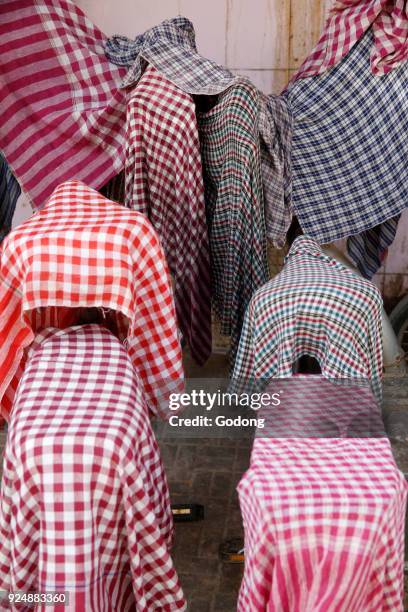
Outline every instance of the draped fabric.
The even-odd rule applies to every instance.
[[[106,328],[93,324],[62,329],[45,328],[35,339],[29,351],[27,364],[20,382],[9,427],[0,500],[0,590],[42,593],[47,592],[67,593],[70,605],[53,608],[94,612],[126,611],[185,610],[185,602],[170,555],[173,527],[168,487],[156,440],[151,427],[142,384],[124,347]],[[39,605],[36,610],[48,610],[46,606]]]
[[[201,95],[213,95],[223,92],[238,79],[229,70],[202,56],[197,52],[194,27],[190,20],[182,16],[163,21],[132,40],[124,36],[116,35],[105,41],[106,56],[112,64],[128,68],[126,75],[121,85],[124,88],[134,85],[139,81],[147,64],[151,64],[164,76],[186,93]]]
[[[2,244],[0,276],[0,394],[3,414],[7,419],[12,406],[12,399],[25,359],[24,350],[32,342],[35,332],[45,324],[61,327],[74,324],[91,309],[108,322],[120,338],[124,338],[130,358],[141,379],[149,410],[166,418],[170,415],[167,401],[169,390],[183,388],[183,370],[173,297],[167,265],[158,237],[150,223],[143,215],[113,203],[80,182],[72,181],[64,183],[57,188],[44,208],[9,234]]]
[[[259,95],[256,89],[249,81],[243,79],[220,96],[217,104],[208,111],[198,113],[198,117],[210,246],[213,288],[213,302],[221,323],[221,334],[231,335],[231,358],[234,359],[246,307],[254,291],[268,279],[268,268],[266,252],[266,234],[260,160],[260,147],[258,134],[259,104]]]
[[[147,215],[160,238],[174,282],[176,308],[180,329],[195,361],[202,366],[211,354],[211,282],[210,261],[199,138],[194,103],[192,97],[182,91],[150,65],[129,95],[127,118],[126,175],[126,206]]]
[[[321,439],[309,438],[257,438],[253,446],[250,466],[238,485],[238,490],[245,531],[245,568],[238,601],[238,612],[256,611],[287,612],[294,610],[321,612],[328,610],[363,610],[367,612],[402,612],[404,547],[404,528],[407,492],[406,480],[395,465],[389,441],[385,438],[341,438]],[[306,392],[304,399],[314,404],[320,401],[319,383],[308,384],[305,379]]]
[[[58,184],[68,179],[78,179],[95,188],[99,188],[120,171],[124,163],[126,96],[119,86],[127,70],[109,64],[104,52],[105,37],[71,0],[5,0],[0,3],[0,94],[2,113],[2,128],[0,134],[0,146],[18,181],[35,208],[41,208]]]
[[[232,74],[229,70],[200,55],[197,50],[193,23],[184,17],[180,16],[162,22],[132,40],[126,37],[115,35],[106,42],[105,48],[108,59],[115,64],[129,69],[122,83],[122,87],[134,86],[140,79],[147,64],[152,66],[184,93],[198,97],[199,103],[201,95],[211,97],[221,94],[225,98],[227,89],[237,87],[241,78]],[[286,101],[277,96],[263,96],[258,91],[257,98],[258,111],[256,121],[251,129],[259,131],[261,153],[263,195],[266,213],[266,220],[268,235],[278,247],[282,248],[291,217],[291,185],[290,154],[291,132],[291,120]]]
[[[290,85],[285,94],[293,119],[292,160],[292,204],[303,231],[321,243],[326,243],[365,232],[385,222],[396,225],[392,220],[402,212],[408,201],[408,138],[408,98],[405,94],[408,82],[408,62],[404,63],[379,78],[370,73],[369,64],[374,32],[369,29],[345,57],[331,70],[314,77],[298,79]],[[363,261],[360,267],[370,269],[370,255],[367,262]],[[393,230],[384,229],[384,235],[390,235]],[[379,242],[376,251],[382,250]]]
[[[347,240],[347,249],[350,256],[356,264],[362,275],[366,278],[372,278],[377,271],[381,266],[388,249],[393,242],[397,231],[400,215],[396,216],[358,235],[350,236]]]
[[[363,279],[340,263],[324,254],[318,244],[308,236],[299,236],[293,243],[281,272],[257,291],[252,298],[246,312],[231,384],[240,386],[255,383],[258,379],[260,384],[274,377],[286,378],[292,376],[292,368],[297,359],[303,355],[312,356],[318,361],[323,375],[329,379],[354,379],[369,382],[379,403],[381,399],[382,359],[381,297],[378,290],[370,281]]]

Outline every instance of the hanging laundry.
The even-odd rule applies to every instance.
[[[124,162],[126,99],[124,92],[118,88],[127,70],[109,64],[104,52],[105,37],[72,1],[63,0],[3,0],[0,6],[0,76],[2,106],[2,128],[0,134],[0,146],[16,177],[35,208],[41,207],[57,185],[68,179],[79,179],[98,189],[122,169]]]
[[[107,57],[112,63],[129,68],[128,72],[122,83],[122,87],[134,86],[139,80],[147,63],[152,65],[165,77],[187,94],[195,96],[212,96],[222,93],[240,81],[241,77],[234,76],[229,70],[198,54],[196,44],[193,24],[186,18],[180,16],[165,21],[132,40],[126,37],[116,35],[109,39],[105,45]],[[291,121],[285,100],[281,100],[277,95],[268,97],[259,95],[259,131],[261,139],[261,160],[268,235],[278,247],[283,247],[286,231],[291,219],[290,203],[291,199],[290,186],[290,155]]]
[[[147,63],[152,65],[164,76],[186,93],[200,95],[214,95],[222,92],[232,85],[237,78],[230,71],[214,62],[199,55],[196,48],[194,25],[182,15],[162,22],[132,40],[124,36],[116,35],[105,42],[106,57],[115,65],[130,68],[122,82],[122,87],[128,87],[137,83],[141,77]]]
[[[59,327],[75,324],[72,316],[81,316],[81,308],[101,308],[112,313],[122,336],[126,333],[127,350],[143,384],[148,406],[152,413],[167,418],[170,414],[167,401],[169,387],[177,391],[182,387],[183,369],[174,305],[168,270],[163,251],[156,233],[144,215],[115,204],[76,180],[59,185],[44,208],[9,234],[3,242],[0,273],[0,400],[6,392],[2,405],[3,414],[7,419],[12,405],[12,393],[16,385],[16,379],[12,380],[23,357],[23,349],[32,342],[41,315],[38,310],[58,307],[53,324]],[[53,318],[51,313],[45,317],[46,322]]]
[[[10,424],[4,458],[0,513],[0,590],[8,592],[65,593],[69,601],[68,609],[100,612],[116,611],[185,610],[185,601],[170,555],[173,527],[168,487],[158,445],[153,433],[139,378],[125,349],[109,331],[97,325],[85,325],[59,330],[47,328],[37,336],[29,350],[29,359],[18,390]]]
[[[249,468],[237,486],[245,530],[245,567],[237,608],[239,612],[280,612],[284,610],[360,610],[366,612],[394,612],[402,610],[404,578],[404,528],[408,487],[404,475],[397,469],[388,438],[365,438],[357,436],[347,438],[276,438],[260,437],[255,439]],[[349,392],[341,397],[346,388],[312,376],[291,378],[291,384],[285,387],[284,406],[292,406],[294,413],[299,406],[324,415],[326,407],[337,403],[337,411],[348,410]],[[366,406],[371,392],[357,386],[354,390],[354,408],[359,398]],[[319,429],[319,417],[315,423]]]
[[[260,97],[259,129],[261,138],[261,166],[265,205],[265,217],[267,236],[277,248],[281,248],[285,245],[286,235],[292,221],[292,172],[291,155],[293,124],[292,117],[286,99],[281,96],[271,95]]]
[[[369,69],[369,57],[374,35],[370,29],[338,65],[319,76],[300,79],[291,84],[285,94],[293,117],[294,127],[292,144],[293,208],[304,231],[322,244],[363,232],[399,215],[408,204],[408,138],[408,98],[406,94],[408,82],[408,63],[406,62],[380,78],[373,75]],[[360,268],[366,264],[357,262]],[[391,233],[384,229],[384,235]],[[381,243],[376,250],[381,251]]]
[[[158,234],[174,281],[175,301],[179,325],[184,338],[190,347],[192,356],[199,365],[203,364],[211,354],[211,287],[210,264],[200,147],[194,101],[191,96],[182,91],[153,67],[149,66],[129,96],[127,115],[126,179],[126,193],[125,202],[128,207],[147,215]]]
[[[17,201],[21,192],[20,186],[15,178],[1,152],[0,153],[0,244],[11,229],[13,217]]]
[[[231,356],[233,361],[236,352],[246,307],[254,291],[269,279],[266,249],[266,239],[258,131],[259,93],[249,81],[242,79],[220,96],[217,104],[207,112],[197,113],[200,136],[213,277],[213,293],[215,310],[221,320],[221,334],[231,335]]]
[[[306,236],[299,236],[293,243],[281,272],[256,292],[247,308],[233,375],[233,384],[236,388],[253,384],[258,378],[260,385],[275,377],[291,377],[293,364],[303,355],[309,355],[318,361],[323,375],[327,378],[349,378],[369,381],[377,400],[381,402],[382,356],[381,315],[382,301],[378,289],[369,281],[363,279],[341,264],[323,253],[317,242]]]
[[[397,231],[400,215],[397,216],[387,221],[360,234],[348,238],[347,243],[347,249],[349,254],[357,266],[361,274],[366,278],[371,279],[381,266],[387,253],[389,247],[393,242]]]
[[[293,80],[321,74],[339,63],[367,31],[372,28],[373,38],[369,50],[371,73],[378,76],[386,74],[408,60],[408,0],[370,0],[363,2],[359,0],[335,0],[332,4],[326,24],[322,35],[314,49],[294,76]]]

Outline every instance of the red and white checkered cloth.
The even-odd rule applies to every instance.
[[[0,97],[2,114],[0,136],[0,147],[20,184],[30,198],[35,209],[41,207],[57,185],[65,180],[78,179],[95,188],[102,186],[123,167],[125,151],[126,94],[119,86],[127,70],[110,64],[104,53],[105,37],[71,0],[3,0],[0,4]]]
[[[118,313],[116,320],[119,338],[127,331],[126,346],[132,361],[142,380],[150,410],[166,417],[171,414],[166,401],[169,389],[181,390],[183,377],[182,358],[176,323],[176,317],[168,270],[163,251],[156,233],[144,215],[113,203],[78,181],[71,181],[60,185],[42,210],[38,212],[8,235],[2,244],[0,267],[0,400],[9,387],[2,405],[3,415],[7,418],[11,408],[13,390],[19,380],[14,377],[23,356],[23,349],[33,341],[34,332],[45,325],[53,324],[62,327],[75,323],[81,313],[80,308],[100,307]],[[44,315],[36,309],[53,309]]]
[[[310,438],[255,438],[250,467],[241,480],[238,489],[245,532],[245,570],[239,596],[238,611],[319,612],[327,611],[402,612],[405,510],[407,494],[407,483],[394,462],[389,441],[385,438]],[[319,377],[292,378],[293,398],[284,393],[281,406],[307,403],[313,411],[319,405],[323,415],[324,403],[332,403],[332,396],[320,388]],[[355,394],[362,393],[363,403],[367,391],[356,388]]]
[[[372,73],[379,76],[387,73],[408,60],[408,0],[335,0],[331,9],[322,35],[314,49],[291,80],[313,76],[324,72],[339,63],[370,27],[372,27],[374,43],[371,53],[370,61]]]
[[[0,591],[66,592],[69,596],[69,606],[53,606],[54,610],[101,612],[136,610],[141,612],[185,610],[185,602],[169,552],[172,542],[173,524],[167,483],[157,443],[152,430],[139,378],[125,349],[109,331],[97,325],[85,325],[58,330],[49,328],[37,337],[29,351],[28,362],[20,383],[9,427],[0,500]],[[49,609],[39,605],[38,610]]]
[[[180,328],[191,349],[192,357],[200,364],[204,364],[211,352],[211,285],[209,251],[199,137],[193,99],[156,70],[153,66],[149,66],[130,95],[127,111],[126,185],[126,205],[147,215],[160,237],[169,267],[175,282],[175,301]]]

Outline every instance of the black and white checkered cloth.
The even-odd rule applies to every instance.
[[[21,192],[20,186],[11,171],[2,153],[0,151],[0,244],[10,230],[17,200]]]
[[[372,32],[369,30],[340,63],[322,75],[298,80],[290,85],[285,94],[293,116],[294,126],[292,146],[293,194],[293,207],[304,232],[323,243],[358,234],[397,216],[408,205],[408,65],[407,61],[382,77],[374,76],[370,70],[370,52],[372,48]]]

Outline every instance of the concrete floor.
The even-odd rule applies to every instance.
[[[243,533],[236,489],[237,483],[248,466],[251,446],[251,439],[163,439],[159,441],[168,477],[173,503],[202,503],[205,507],[205,521],[176,525],[176,538],[173,556],[189,605],[190,612],[233,612],[236,608],[237,596],[244,566],[220,561],[218,552],[219,544],[227,538],[243,538]],[[387,425],[398,432],[398,439],[393,440],[393,448],[399,468],[408,476],[408,424],[405,430],[404,420],[408,414],[408,378],[387,378],[384,382],[384,412]],[[225,359],[221,356],[213,356],[210,365],[205,369],[209,379],[213,376],[221,377],[225,371]],[[196,377],[204,375],[187,363],[188,376]],[[5,433],[0,431],[0,454],[5,442]]]

